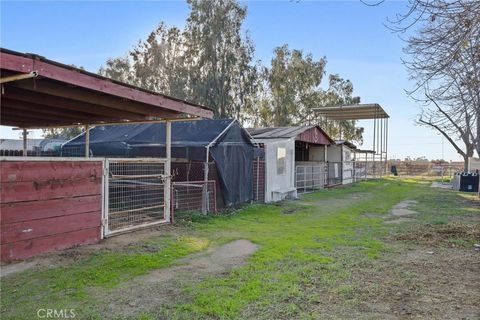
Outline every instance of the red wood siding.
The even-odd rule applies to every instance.
[[[63,249],[82,244],[95,243],[101,239],[101,203],[102,161],[0,161],[0,173],[1,181],[0,186],[1,202],[0,229],[1,233],[0,244],[2,262],[25,259],[43,253]]]
[[[1,55],[1,67],[4,69],[25,73],[36,70],[44,77],[82,88],[93,90],[102,94],[114,95],[116,97],[143,103],[152,110],[152,114],[157,114],[158,112],[171,110],[177,113],[186,113],[206,118],[213,118],[213,112],[206,108],[188,103],[177,99],[157,94],[119,83],[114,82],[109,79],[72,70],[66,66],[62,66],[40,59],[20,56],[4,52]]]
[[[333,143],[333,141],[328,137],[329,136],[317,127],[314,127],[307,130],[297,136],[296,139],[297,141],[301,141],[310,143],[314,144],[329,145]]]

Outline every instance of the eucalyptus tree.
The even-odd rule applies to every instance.
[[[241,30],[246,14],[246,8],[233,0],[189,0],[190,12],[184,30],[175,27],[169,28],[162,22],[145,40],[140,42],[124,57],[108,60],[105,67],[100,70],[101,74],[145,88],[210,107],[214,110],[216,118],[233,117],[241,120],[244,115],[243,110],[250,107],[254,102],[257,71],[253,62],[254,46],[248,35]]]
[[[312,108],[331,106],[350,105],[359,102],[359,97],[353,97],[353,86],[351,82],[342,78],[336,74],[329,75],[327,90],[322,89],[322,82],[325,75],[326,57],[315,60],[311,54],[304,54],[302,50],[290,49],[287,44],[276,48],[269,68],[265,68],[262,72],[264,83],[261,87],[264,91],[258,104],[257,115],[257,123],[266,126],[310,125],[319,124],[333,137],[358,142],[362,141],[363,128],[357,127],[356,121],[328,121],[318,118]]]
[[[185,59],[188,65],[190,98],[198,103],[213,107],[216,117],[233,117],[240,118],[242,114],[242,108],[247,104],[252,103],[250,95],[254,92],[255,74],[255,69],[252,65],[254,52],[254,46],[248,35],[243,33],[241,28],[247,13],[246,7],[242,6],[234,0],[188,0],[191,10],[184,33],[186,44]]]
[[[181,30],[175,27],[169,28],[163,23],[160,23],[158,27],[149,34],[146,40],[140,42],[124,57],[107,60],[106,66],[100,69],[100,74],[111,78],[117,80],[128,83],[153,91],[159,92],[182,99],[188,98],[187,83],[188,66],[184,63],[185,45],[184,37]]]
[[[329,76],[329,86],[328,88],[322,97],[321,102],[321,106],[326,107],[330,107],[348,105],[352,105],[360,103],[360,97],[356,96],[353,96],[353,85],[350,80],[346,80],[342,78],[337,74],[333,74]],[[322,127],[330,136],[339,139],[347,140],[353,142],[363,143],[363,138],[364,128],[357,126],[357,121],[353,120],[348,120],[334,121],[320,118],[320,123]]]
[[[269,91],[262,102],[260,113],[266,117],[265,122],[266,125],[281,126],[298,125],[307,123],[310,118],[311,109],[316,106],[320,96],[322,94],[320,85],[325,72],[326,59],[322,58],[315,60],[311,54],[304,54],[302,50],[289,49],[288,45],[275,48],[270,68],[264,69],[263,75],[266,82],[265,89]]]

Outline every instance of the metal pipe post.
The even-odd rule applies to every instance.
[[[260,158],[261,157],[257,156],[257,166],[256,175],[257,179],[256,184],[256,199],[254,200],[258,201],[259,197],[259,170]]]
[[[90,141],[89,134],[89,125],[85,125],[85,157],[88,158],[89,158],[90,151],[89,146]]]
[[[385,152],[386,164],[388,163],[388,120],[389,120],[387,117],[386,122],[385,139]],[[386,172],[388,172],[387,164],[386,167]]]
[[[382,118],[378,121],[380,121],[380,131],[379,129],[380,135],[380,177],[382,177],[384,172],[383,167],[383,133],[384,119]]]
[[[206,150],[206,157],[204,165],[204,183],[202,195],[202,214],[207,214],[208,212],[207,207],[208,209],[208,186],[209,166],[209,153],[210,145],[207,145]]]
[[[166,176],[164,190],[164,203],[165,205],[164,210],[165,216],[165,220],[171,222],[171,121],[167,120],[165,123],[166,133],[166,161],[164,167],[164,173]]]

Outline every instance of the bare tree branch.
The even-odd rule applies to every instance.
[[[397,15],[393,18],[387,20],[387,27],[401,36],[408,35],[404,39],[406,43],[404,51],[408,57],[401,60],[415,84],[412,90],[407,90],[407,94],[413,99],[421,104],[422,112],[418,122],[434,129],[441,133],[463,157],[473,156],[474,149],[480,156],[480,1],[462,0],[408,0],[406,13]],[[466,146],[462,149],[458,143],[459,139]]]

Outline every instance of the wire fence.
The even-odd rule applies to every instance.
[[[342,179],[343,163],[341,162],[328,162],[327,165],[327,184],[328,186],[332,186],[342,184]]]
[[[176,212],[183,211],[199,211],[203,213],[217,213],[216,200],[216,185],[215,181],[190,181],[188,182],[172,182],[172,207]]]
[[[355,162],[353,161],[344,161],[342,164],[342,184],[347,184],[352,183],[356,180],[354,180],[355,176]]]
[[[27,149],[25,154],[23,150],[19,149],[0,149],[0,156],[9,157],[25,157],[23,156],[32,157],[85,157],[85,148],[71,148],[67,150],[63,150],[63,152],[60,148],[54,149],[44,149],[36,146],[32,146],[27,142]]]
[[[106,204],[108,229],[107,234],[118,231],[165,220],[165,179],[168,179],[164,170],[165,168],[163,159],[152,159],[144,160],[140,159],[114,160],[109,160],[105,163],[108,170],[108,177],[106,183],[106,190],[108,191]]]
[[[462,172],[464,169],[463,163],[434,163],[430,162],[408,161],[388,161],[389,174],[395,170],[398,175],[403,176],[414,176],[437,177],[452,177],[457,172]]]
[[[253,201],[263,203],[265,200],[265,162],[263,159],[257,158],[253,160]]]

